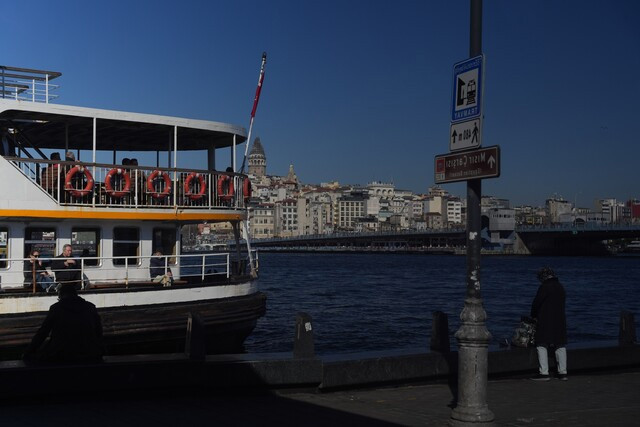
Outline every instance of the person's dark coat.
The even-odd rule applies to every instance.
[[[532,304],[531,311],[531,317],[537,319],[535,338],[536,345],[546,346],[550,345],[563,346],[567,344],[567,331],[565,309],[565,301],[566,295],[563,287],[556,277],[542,283],[539,288]]]
[[[58,255],[53,261],[51,267],[55,274],[56,281],[62,285],[67,284],[72,284],[78,287],[81,283],[82,276],[81,278],[80,263],[77,259],[75,265],[72,264],[67,266],[64,262],[68,259],[62,255]]]
[[[55,362],[91,362],[100,361],[103,353],[102,340],[102,324],[95,305],[79,297],[74,291],[72,295],[61,298],[59,302],[52,305],[43,323],[25,352],[24,358],[28,361]],[[49,341],[42,345],[50,335]]]
[[[150,260],[150,276],[152,279],[158,276],[163,276],[165,273],[165,258],[161,257],[152,257]],[[168,267],[167,272],[171,271]]]
[[[24,263],[23,271],[24,275],[24,283],[30,286],[33,281],[33,266],[35,263],[36,269],[35,267],[37,278],[42,272],[46,271],[44,267],[36,260],[32,261],[27,259]]]

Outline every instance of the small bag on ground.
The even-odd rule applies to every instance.
[[[536,320],[526,316],[522,316],[519,324],[516,328],[512,337],[511,341],[512,345],[519,347],[527,347],[536,345],[534,339],[536,327]]]

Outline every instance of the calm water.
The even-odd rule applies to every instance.
[[[266,316],[260,320],[255,331],[246,343],[246,352],[270,352],[291,351],[297,311],[304,311],[313,316],[316,352],[322,354],[423,347],[428,350],[433,310],[448,313],[451,334],[457,330],[466,289],[466,261],[464,256],[332,254],[298,254],[260,253],[260,287],[268,296]],[[487,326],[493,337],[493,344],[510,337],[521,316],[529,314],[530,305],[538,286],[535,273],[541,266],[550,265],[557,273],[567,292],[567,315],[569,339],[572,343],[617,339],[620,311],[625,309],[640,314],[640,258],[545,257],[485,256],[482,260],[481,284],[484,307],[488,316]],[[457,342],[451,337],[452,347]]]

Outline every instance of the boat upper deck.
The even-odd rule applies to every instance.
[[[56,212],[80,212],[108,217],[107,213],[136,211],[145,217],[156,211],[157,219],[188,218],[187,211],[195,219],[237,219],[251,193],[247,176],[234,172],[237,145],[246,142],[246,130],[240,126],[210,121],[52,104],[57,86],[51,84],[52,79],[59,77],[61,73],[0,66],[0,129],[2,140],[0,149],[0,217],[40,215],[56,218]],[[231,153],[231,166],[223,171],[215,170],[217,149],[228,149]],[[115,161],[124,153],[138,153],[146,159],[146,164],[134,162]],[[199,159],[206,158],[206,167],[192,168],[194,156],[186,153],[196,151]],[[150,161],[150,152],[156,152],[155,161]],[[213,215],[207,218],[205,211]]]

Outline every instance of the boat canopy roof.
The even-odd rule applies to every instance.
[[[177,150],[202,150],[228,147],[234,144],[239,144],[246,141],[246,130],[242,127],[224,123],[156,115],[87,108],[55,104],[26,102],[9,99],[0,99],[0,128],[16,128],[34,147],[41,149],[62,149],[69,148],[85,150],[93,150],[94,118],[96,122],[96,150],[137,151],[163,151],[173,148],[173,139],[174,131],[177,127]]]

